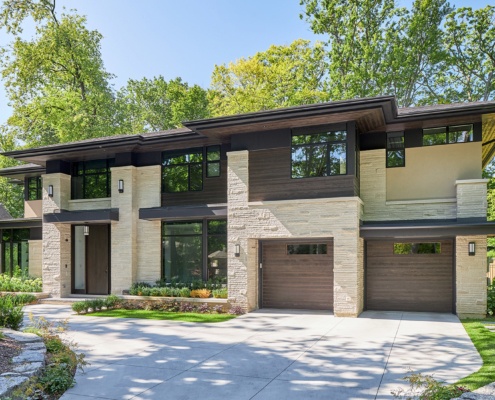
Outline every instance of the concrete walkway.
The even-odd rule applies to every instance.
[[[70,337],[75,340],[91,365],[77,375],[77,384],[63,396],[62,400],[117,399],[229,400],[354,399],[392,399],[391,390],[406,386],[402,380],[409,370],[431,374],[440,379],[452,382],[479,369],[482,361],[455,315],[445,314],[387,312],[366,312],[356,319],[337,318],[329,313],[270,310],[261,310],[221,324],[198,324],[168,321],[117,319],[73,315],[67,306],[53,305],[26,306],[26,311],[52,319],[70,318]]]

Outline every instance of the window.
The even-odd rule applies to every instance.
[[[162,226],[163,268],[163,278],[168,282],[182,282],[189,283],[196,280],[212,280],[223,283],[227,281],[227,222],[223,220],[204,220],[199,221],[164,222]]]
[[[346,137],[347,139],[346,131],[331,131],[322,133],[295,135],[292,136],[292,178],[322,177],[326,176],[346,174],[346,152],[347,148]]]
[[[38,200],[42,199],[42,180],[40,176],[36,177],[32,177],[28,178],[27,183],[27,200]]]
[[[162,166],[162,188],[164,193],[171,193],[193,191],[201,191],[203,188],[203,154],[202,149],[198,149],[185,152],[179,152],[164,154]]]
[[[473,126],[471,123],[466,125],[461,125],[442,127],[423,129],[423,146],[428,146],[451,143],[473,142]]]
[[[2,240],[1,245],[1,272],[12,276],[18,267],[22,274],[27,276],[29,267],[29,244],[28,242],[30,233],[29,229],[5,229],[1,231]]]
[[[310,255],[319,254],[327,254],[327,244],[292,244],[287,246],[287,255],[296,255],[305,254],[305,255],[312,254]]]
[[[433,242],[431,243],[394,243],[394,254],[398,255],[421,254],[441,254],[441,243],[437,242]]]
[[[84,199],[105,198],[111,196],[111,174],[110,169],[114,164],[114,160],[104,159],[106,160],[99,160],[80,162],[74,163],[72,173],[72,199]]]
[[[219,177],[221,169],[220,166],[220,146],[211,146],[207,148],[207,162],[206,177]]]
[[[396,167],[404,167],[405,165],[404,132],[388,132],[387,135],[387,160],[386,164],[387,168]]]

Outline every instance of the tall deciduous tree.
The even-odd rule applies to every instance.
[[[15,219],[23,216],[23,186],[21,185],[11,184],[5,177],[0,177],[0,204],[1,202]],[[16,141],[14,135],[9,131],[5,125],[0,126],[0,151],[8,151],[15,150],[16,146]],[[6,157],[0,157],[0,169],[14,166],[18,163],[16,161]]]
[[[272,46],[266,51],[257,53],[253,56],[248,58],[242,58],[234,63],[215,66],[212,76],[210,97],[212,113],[217,116],[251,112],[283,107],[321,102],[329,99],[328,95],[323,91],[323,80],[328,68],[328,59],[322,44],[311,45],[309,41],[297,40],[288,46]]]
[[[183,121],[205,118],[209,116],[208,106],[207,91],[196,85],[190,86],[179,78],[174,79],[167,82],[163,77],[159,76],[152,79],[143,78],[142,80],[129,80],[126,86],[117,92],[117,112],[121,133],[128,134],[163,130],[181,127]]]
[[[2,27],[16,36],[10,47],[2,49],[0,66],[8,97],[14,113],[8,120],[8,126],[17,128],[21,133],[20,138],[29,145],[37,145],[63,142],[112,134],[113,120],[113,99],[109,80],[112,76],[105,71],[100,52],[101,35],[96,31],[91,31],[86,28],[86,18],[74,14],[62,15],[60,19],[55,15],[55,1],[5,0],[0,11],[2,18]],[[22,22],[30,14],[37,24],[35,39],[26,40],[18,36]]]

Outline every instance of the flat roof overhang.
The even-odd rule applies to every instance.
[[[19,219],[14,219],[0,220],[0,229],[13,229],[34,228],[42,228],[42,218],[17,218]]]
[[[153,221],[154,220],[167,220],[174,219],[178,220],[183,219],[208,218],[227,218],[227,205],[201,205],[199,206],[194,206],[186,207],[182,206],[172,207],[166,207],[144,208],[139,209],[139,218],[145,220]]]
[[[464,220],[459,220],[418,221],[370,222],[365,222],[360,228],[360,237],[364,239],[384,239],[407,238],[422,238],[447,237],[477,235],[495,236],[495,221],[468,219]]]
[[[59,212],[43,214],[43,223],[59,223],[75,225],[82,224],[108,224],[114,221],[119,221],[119,209],[100,209],[96,210],[92,210],[72,211],[62,210]]]

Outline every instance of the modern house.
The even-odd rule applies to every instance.
[[[398,109],[394,97],[387,96],[294,107],[183,123],[185,128],[147,134],[106,137],[2,153],[26,164],[0,171],[0,175],[25,185],[25,216],[21,220],[2,219],[2,271],[10,271],[16,264],[43,278],[44,290],[59,298],[76,294],[120,294],[135,282],[154,282],[159,279],[184,281],[216,279],[228,285],[229,301],[250,310],[267,307],[333,310],[336,316],[358,316],[364,309],[449,312],[464,316],[485,316],[486,308],[486,237],[495,234],[495,223],[486,221],[486,180],[482,179],[482,169],[490,162],[495,151],[495,102],[469,103]]]

